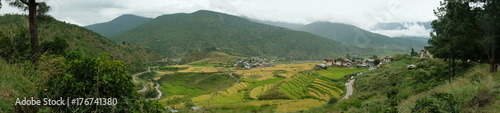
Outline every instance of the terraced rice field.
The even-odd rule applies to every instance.
[[[241,82],[231,87],[224,91],[219,91],[216,93],[207,94],[196,97],[192,99],[191,100],[196,103],[202,104],[215,103],[220,103],[235,102],[242,101],[246,92],[247,91],[241,91],[240,93],[240,90],[244,89],[249,86],[249,84],[245,82]]]
[[[344,75],[356,73],[366,71],[369,69],[365,69],[349,68],[327,68],[329,69],[323,71],[317,72],[321,75],[328,78],[333,79],[339,79],[343,77],[344,77]]]
[[[299,100],[297,101],[284,104],[278,105],[276,109],[276,112],[295,112],[303,110],[307,110],[314,107],[320,107],[326,104],[328,102],[324,101],[321,101],[313,99],[302,99],[304,100]]]
[[[156,71],[157,75],[161,76],[167,74],[171,74],[175,72],[170,71]]]
[[[296,78],[289,81],[287,81],[281,84],[280,88],[279,86],[279,91],[289,96],[290,98],[295,99],[299,99],[303,97],[307,96],[307,86],[316,79],[317,76],[313,75],[310,75],[298,74],[291,78]]]
[[[225,93],[230,94],[235,93],[243,89],[244,89],[249,86],[249,84],[245,82],[241,82],[229,88],[224,92],[223,91],[219,91],[221,95],[222,94]]]
[[[290,77],[302,71],[311,70],[313,69],[316,63],[303,63],[301,64],[279,64],[274,67],[264,67],[252,68],[248,70],[238,70],[234,73],[241,75],[243,75],[246,77],[254,76],[258,76],[260,77],[256,79],[259,80],[259,81],[269,79],[275,78],[273,74],[277,71],[285,71],[285,73],[282,73],[278,74],[278,75],[286,77]]]
[[[320,79],[316,79],[312,84],[311,82],[311,86],[308,88],[309,94],[320,99],[327,101],[331,98],[333,97],[338,98],[340,98],[343,93],[344,95],[344,91],[333,84],[324,80]]]
[[[188,67],[188,69],[181,70],[177,71],[183,73],[191,72],[195,72],[199,73],[206,72],[218,72],[218,71],[223,69],[223,67]]]
[[[258,98],[258,96],[264,93],[270,89],[271,89],[271,87],[275,84],[269,84],[265,85],[256,87],[251,90],[249,95],[250,95],[251,98],[256,99]]]
[[[209,92],[198,93],[196,96],[180,97],[183,98],[188,99],[197,106],[207,109],[216,108],[222,108],[226,109],[231,108],[241,108],[250,107],[271,106],[276,109],[275,112],[296,112],[325,105],[331,98],[340,98],[344,93],[344,87],[341,87],[343,83],[334,83],[331,76],[335,71],[332,70],[344,70],[340,72],[334,76],[339,76],[344,73],[349,73],[354,70],[345,71],[346,68],[335,69],[324,71],[316,71],[312,70],[316,63],[304,63],[302,64],[279,64],[274,67],[260,67],[247,70],[237,70],[234,74],[242,75],[243,76],[238,83],[231,86],[223,86],[228,88],[226,89],[220,89]],[[264,94],[269,94],[273,91],[281,92],[291,99],[283,100],[258,100],[258,97]],[[201,67],[191,66],[186,70],[182,70],[178,72],[200,72],[220,71],[221,67]],[[185,94],[175,94],[171,97],[166,97],[165,101],[174,100],[176,95],[187,95]],[[174,105],[169,105],[169,107],[173,107],[186,104],[182,102]],[[282,77],[274,76],[277,74],[284,76]],[[325,77],[324,74],[325,74],[331,77]]]

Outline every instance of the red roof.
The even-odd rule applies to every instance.
[[[332,58],[329,58],[325,59],[325,61],[334,61],[336,60]]]

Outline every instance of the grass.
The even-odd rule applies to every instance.
[[[500,74],[496,73],[489,73],[487,64],[482,64],[472,63],[473,68],[463,68],[459,69],[456,76],[452,78],[451,83],[448,83],[447,76],[442,76],[447,74],[447,63],[439,59],[426,59],[405,58],[381,65],[379,69],[370,71],[356,77],[354,94],[348,99],[342,100],[307,112],[410,112],[414,107],[417,100],[426,98],[435,93],[446,93],[453,95],[453,99],[461,106],[458,108],[460,112],[499,112],[500,94]],[[406,69],[406,65],[415,64],[417,68],[410,70]],[[317,93],[322,91],[316,91],[316,94],[310,94],[319,97],[323,97]],[[466,66],[468,64],[460,64]],[[314,88],[310,89],[319,90]]]
[[[45,77],[41,75],[36,74],[34,70],[28,68],[33,67],[28,63],[21,64],[15,65],[7,64],[3,59],[0,59],[0,112],[14,112],[14,110],[19,110],[23,112],[36,112],[36,106],[19,106],[17,109],[14,105],[17,98],[23,99],[25,97],[30,98],[32,97],[37,98],[38,92],[46,88],[40,87],[42,82],[43,82]]]
[[[193,88],[185,87],[181,85],[175,85],[175,86],[171,84],[167,83],[162,83],[162,85],[160,87],[161,91],[166,95],[164,96],[179,95],[184,95],[193,96],[202,94],[204,91],[204,90],[196,88]]]
[[[313,99],[302,99],[304,100],[299,100],[297,101],[284,104],[277,105],[276,112],[294,112],[308,110],[311,108],[316,107],[320,107],[326,104],[326,101],[320,101]]]
[[[496,93],[496,97],[491,97],[485,100],[490,102],[485,105],[481,106],[477,103],[472,102],[475,98],[487,96],[488,95],[483,95],[489,93],[500,92],[500,72],[492,73],[488,72],[489,66],[484,64],[482,64],[473,68],[472,68],[470,72],[464,76],[455,78],[450,84],[444,84],[436,87],[428,91],[423,92],[415,95],[410,96],[409,98],[401,102],[401,103],[398,107],[398,112],[406,112],[411,111],[417,99],[424,98],[429,95],[433,93],[442,92],[451,94],[455,97],[460,97],[456,99],[461,103],[468,103],[472,105],[462,105],[462,112],[490,112],[494,113],[496,112],[500,112],[500,108],[498,104],[500,101],[500,94]],[[476,73],[480,73],[484,75],[483,77],[479,78],[479,82],[472,82],[470,77]]]
[[[228,88],[233,85],[234,82],[236,82],[234,78],[230,77],[228,73],[174,73],[176,74],[167,75],[163,76],[160,80],[160,82],[164,83],[168,83],[174,85],[180,85],[189,88],[195,88],[204,90],[208,92],[212,92],[218,90]]]
[[[361,72],[369,70],[365,68],[340,68],[330,67],[325,70],[323,71],[318,71],[318,74],[323,75],[321,76],[326,77],[332,79],[339,79],[343,77],[344,77],[344,75],[356,73]]]

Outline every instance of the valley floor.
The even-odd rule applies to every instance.
[[[228,112],[235,110],[242,111],[261,111],[284,112],[294,112],[308,110],[312,108],[320,107],[330,102],[340,100],[342,97],[347,98],[346,91],[350,96],[352,93],[352,85],[355,80],[351,80],[348,91],[346,85],[347,78],[346,74],[350,74],[354,75],[367,69],[332,67],[325,69],[314,69],[316,62],[308,63],[286,64],[278,64],[273,67],[257,67],[249,69],[239,69],[235,70],[235,67],[217,67],[214,65],[182,65],[166,66],[170,68],[174,67],[180,70],[164,71],[152,69],[156,73],[156,77],[162,77],[154,81],[159,84],[162,96],[159,100],[168,109],[175,110],[202,109],[208,111],[218,111],[220,110]]]

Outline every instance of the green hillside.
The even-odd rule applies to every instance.
[[[298,29],[300,30],[308,32],[334,40],[342,43],[356,46],[362,48],[374,48],[379,54],[396,53],[407,53],[412,48],[419,50],[423,49],[426,44],[425,42],[417,41],[401,38],[391,38],[383,35],[370,32],[351,25],[337,23],[323,22],[315,22]]]
[[[291,30],[284,28],[271,26],[252,22],[246,19],[239,17],[220,13],[202,10],[189,14],[183,14],[183,13],[160,16],[148,22],[122,34],[109,39],[118,42],[122,41],[142,46],[147,46],[160,53],[168,56],[178,58],[186,56],[190,53],[214,47],[240,54],[252,56],[257,56],[299,59],[321,59],[327,57],[337,57],[352,52],[359,52],[363,50],[369,51],[369,49],[361,49],[347,45],[315,35],[309,33]]]
[[[89,30],[79,26],[61,22],[51,18],[49,21],[43,22],[39,25],[39,30],[40,42],[52,40],[56,37],[59,37],[68,41],[69,50],[80,51],[84,57],[98,57],[102,52],[106,52],[111,54],[113,58],[117,59],[122,60],[126,63],[129,71],[132,72],[142,71],[146,69],[142,62],[146,62],[162,58],[162,56],[154,52],[147,48],[143,47],[139,47],[124,43],[117,44],[105,38],[100,35]],[[4,16],[0,16],[0,31],[6,34],[11,34],[15,32],[21,28],[28,29],[28,21],[27,16],[15,15],[6,15]]]
[[[110,37],[115,35],[120,34],[126,31],[134,28],[142,24],[151,20],[153,19],[151,18],[142,17],[130,14],[126,14],[121,16],[120,16],[108,22],[106,22],[85,26],[85,28],[89,29],[106,37]]]

